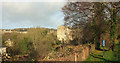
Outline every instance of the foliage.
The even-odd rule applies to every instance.
[[[93,43],[94,41],[95,47],[96,49],[100,49],[100,44],[101,40],[103,40],[107,38],[105,37],[104,36],[105,34],[109,33],[110,36],[111,37],[106,39],[111,39],[110,41],[111,43],[109,44],[111,48],[111,45],[115,45],[114,44],[114,42],[117,36],[117,35],[119,32],[117,34],[117,31],[119,27],[117,28],[118,25],[116,25],[120,22],[119,20],[119,16],[120,14],[118,12],[120,11],[119,8],[119,4],[120,2],[110,3],[109,1],[108,3],[106,2],[100,3],[102,2],[87,3],[89,2],[83,3],[84,2],[79,2],[75,1],[77,2],[68,2],[62,9],[63,12],[65,16],[64,18],[65,22],[64,25],[69,26],[72,28],[75,38],[75,41],[72,42],[79,42],[84,44],[85,43],[91,42]],[[112,46],[113,49],[114,46]],[[103,36],[101,36],[102,34]],[[109,3],[111,4],[108,4]]]
[[[33,42],[34,50],[39,54],[37,55],[41,58],[45,56],[51,51],[52,45],[53,44],[55,44],[57,40],[56,38],[56,34],[55,36],[56,32],[54,33],[51,33],[47,32],[51,29],[39,28],[34,29],[36,28],[32,28],[28,30],[28,35],[27,33],[28,37],[32,40],[30,41]],[[32,32],[33,31],[35,32]]]
[[[110,34],[111,44],[112,42],[111,48],[113,52],[114,49],[115,40],[117,37],[117,32],[116,34],[117,28],[117,17],[116,19],[117,15],[117,8],[114,7],[114,5],[118,6],[118,3],[113,3],[111,6],[116,9],[111,10],[113,11],[111,17],[112,15],[111,25]]]
[[[3,34],[3,38],[2,36],[3,40],[3,44],[7,39],[12,39],[14,43],[14,46],[9,48],[8,49],[7,51],[13,56],[17,55],[21,55],[30,54],[28,55],[32,58],[36,58],[34,59],[45,57],[43,56],[47,55],[47,53],[51,51],[52,44],[55,44],[57,40],[56,37],[56,31],[53,33],[49,33],[49,29],[50,30],[52,29],[38,28],[30,28],[29,30],[28,28],[27,34],[20,34],[15,32],[8,34]]]
[[[58,45],[62,44],[61,41],[58,41]]]
[[[27,48],[28,44],[28,39],[27,38],[23,38],[21,42],[18,43],[19,46],[18,47],[20,48],[21,54],[26,54],[28,51],[28,46]]]

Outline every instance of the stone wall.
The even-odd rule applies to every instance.
[[[55,58],[54,59],[44,60],[47,61],[84,61],[88,58],[89,54],[89,48],[88,47],[84,47],[83,45],[83,48],[81,52],[77,53],[73,52],[75,53],[71,54],[68,56]]]
[[[87,59],[89,55],[89,48],[87,47],[85,47],[79,55],[78,53],[77,60],[79,61],[83,61]]]

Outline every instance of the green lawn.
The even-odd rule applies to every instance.
[[[115,50],[114,51],[110,51],[106,50],[105,53],[104,58],[103,56],[103,52],[101,48],[101,50],[97,50],[93,51],[93,54],[89,55],[87,61],[120,61],[120,44],[118,42],[115,46]]]

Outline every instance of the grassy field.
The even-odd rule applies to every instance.
[[[108,48],[105,49],[104,56],[103,55],[103,49],[101,47],[101,50],[94,50],[92,53],[94,54],[90,54],[87,60],[88,61],[120,61],[120,41],[118,41],[117,43],[116,41],[115,50],[114,51],[110,51],[106,49]]]

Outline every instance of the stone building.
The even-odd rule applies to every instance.
[[[12,47],[13,45],[13,41],[11,39],[7,39],[9,40],[5,41],[6,46],[8,47]]]
[[[2,55],[6,53],[6,48],[8,47],[0,47],[0,54]]]
[[[64,42],[65,43],[69,43],[70,40],[73,40],[72,34],[72,30],[69,28],[62,25],[58,27],[57,30],[57,39],[61,41],[63,43]]]

